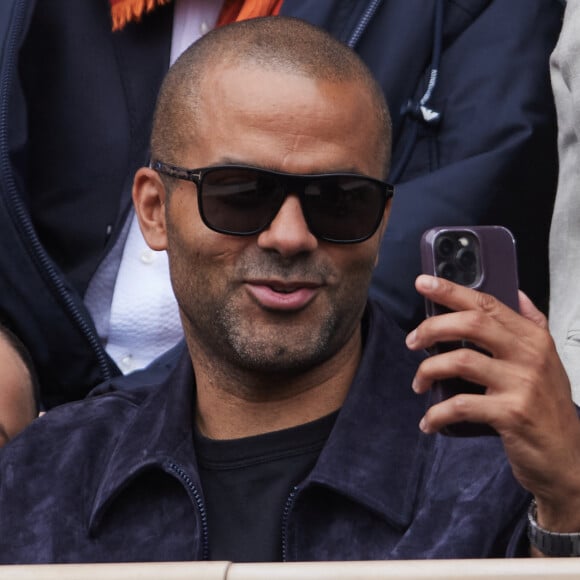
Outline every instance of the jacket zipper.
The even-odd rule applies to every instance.
[[[200,514],[202,533],[202,560],[209,560],[209,538],[207,520],[207,513],[201,496],[191,478],[180,466],[174,463],[169,463],[169,469],[175,473],[188,489],[196,504]]]
[[[359,21],[348,39],[346,43],[350,48],[354,48],[359,41],[361,36],[382,2],[382,0],[372,0],[368,5]]]
[[[418,101],[410,99],[403,106],[401,110],[402,120],[407,116],[412,124],[409,137],[397,165],[392,167],[389,178],[392,183],[398,183],[411,159],[418,135],[419,124],[434,128],[440,123],[442,113],[430,107],[430,101],[438,81],[441,62],[441,56],[443,40],[444,12],[444,0],[436,0],[433,28],[432,58],[430,63],[428,83],[426,90]]]
[[[289,495],[286,501],[283,512],[282,519],[282,561],[287,563],[288,559],[288,520],[298,494],[299,490],[299,486],[294,486]]]
[[[74,301],[39,240],[27,210],[18,192],[15,182],[11,177],[12,173],[8,152],[7,124],[10,80],[13,77],[17,50],[17,40],[23,32],[25,0],[16,0],[12,30],[8,32],[8,37],[6,45],[5,70],[0,81],[0,173],[5,176],[4,182],[6,193],[6,205],[11,218],[22,235],[22,240],[30,255],[48,284],[50,289],[63,305],[74,323],[87,340],[96,357],[103,381],[113,377],[112,369],[107,355],[97,335],[83,314]]]

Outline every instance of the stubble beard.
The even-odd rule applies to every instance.
[[[340,344],[333,345],[332,337],[337,335],[337,317],[334,311],[314,326],[313,321],[298,323],[292,320],[292,314],[281,314],[273,316],[278,321],[265,325],[256,323],[244,316],[234,304],[230,303],[217,313],[216,322],[218,328],[223,332],[231,354],[236,364],[247,371],[272,376],[282,375],[286,377],[293,376],[306,372],[326,360],[339,349]]]
[[[272,390],[278,380],[282,383],[314,368],[337,354],[360,327],[360,321],[366,302],[366,287],[372,271],[372,265],[360,261],[348,278],[350,283],[336,291],[336,284],[327,282],[337,279],[332,265],[312,261],[308,258],[287,260],[250,252],[240,256],[235,267],[235,274],[231,279],[240,280],[272,276],[287,279],[319,280],[326,289],[300,312],[263,312],[258,321],[250,315],[248,297],[240,282],[214,289],[210,280],[203,280],[191,270],[192,261],[186,260],[171,264],[174,290],[180,304],[182,319],[190,350],[194,359],[199,358],[213,376],[233,379],[239,383],[250,379],[255,384],[262,383]],[[215,273],[215,266],[206,268],[198,262],[203,270]],[[227,273],[223,273],[224,280],[228,278]],[[259,271],[261,276],[252,275]]]
[[[248,299],[243,289],[238,286],[225,291],[218,302],[202,298],[212,296],[212,290],[190,277],[181,294],[189,297],[187,303],[182,301],[182,313],[189,335],[208,364],[214,366],[216,372],[229,374],[250,373],[256,380],[260,377],[271,386],[278,378],[291,378],[306,372],[329,359],[339,351],[358,328],[366,298],[360,291],[360,287],[366,288],[364,279],[366,272],[361,272],[363,280],[359,279],[348,288],[342,288],[340,296],[328,293],[315,297],[313,303],[306,307],[306,312],[271,312],[267,317],[267,322],[258,322],[248,315]],[[332,275],[318,264],[316,272],[323,277]],[[316,300],[327,300],[326,306],[314,305]]]
[[[185,313],[188,325],[198,347],[215,361],[219,361],[228,368],[263,376],[271,381],[278,377],[291,377],[306,372],[329,358],[339,350],[343,342],[338,338],[345,333],[341,328],[340,318],[335,310],[331,309],[323,318],[313,313],[311,318],[292,312],[271,313],[267,322],[257,321],[248,316],[247,306],[243,306],[244,298],[239,290],[236,296],[229,294],[219,303],[203,304],[192,313]]]

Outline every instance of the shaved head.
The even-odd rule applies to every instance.
[[[154,120],[151,144],[152,156],[165,162],[179,164],[182,149],[197,138],[199,102],[204,92],[204,81],[209,71],[235,67],[257,68],[308,77],[314,80],[335,83],[357,83],[362,94],[366,90],[374,107],[368,113],[376,117],[376,135],[368,135],[369,139],[376,138],[374,150],[387,176],[390,157],[391,139],[390,118],[382,90],[366,66],[352,50],[322,30],[298,19],[275,16],[246,20],[215,29],[196,42],[184,52],[167,73],[159,94]]]

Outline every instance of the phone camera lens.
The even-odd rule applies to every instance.
[[[476,258],[475,254],[472,250],[466,249],[461,249],[457,254],[457,260],[460,266],[465,269],[469,269],[473,268],[476,262]]]
[[[455,249],[455,241],[450,237],[446,236],[442,236],[438,238],[437,237],[436,248],[437,253],[440,257],[445,258],[451,256]]]
[[[452,263],[448,262],[443,262],[437,267],[437,272],[438,276],[451,281],[455,280],[457,273],[457,269]]]

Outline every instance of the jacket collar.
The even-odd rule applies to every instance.
[[[112,501],[129,482],[148,469],[155,467],[168,471],[170,464],[177,463],[190,475],[196,474],[195,457],[192,434],[194,379],[191,361],[184,341],[171,352],[173,371],[160,380],[157,368],[141,373],[147,395],[136,411],[132,421],[120,433],[95,495],[90,512],[89,529],[93,530]],[[148,381],[148,375],[156,375],[157,381],[152,382]],[[131,379],[129,388],[133,389],[134,378]],[[194,482],[200,487],[196,477]]]
[[[417,425],[425,410],[425,397],[416,396],[410,388],[411,380],[422,356],[407,350],[404,344],[402,332],[376,304],[369,304],[364,321],[366,339],[361,364],[336,423],[313,471],[301,487],[316,483],[329,487],[380,514],[396,526],[406,527],[411,520],[419,476],[420,457],[425,439]],[[97,525],[110,503],[126,485],[144,471],[154,466],[168,471],[171,463],[178,463],[200,489],[193,443],[194,376],[187,349],[183,343],[177,350],[175,368],[167,378],[148,388],[149,394],[137,410],[132,421],[120,434],[93,500],[89,524],[91,531]]]
[[[410,387],[413,377],[424,354],[413,353],[406,348],[402,331],[376,303],[370,303],[365,318],[367,327],[366,341],[360,366],[331,434],[312,473],[304,484],[317,483],[333,489],[381,515],[396,526],[406,528],[411,522],[425,446],[432,440],[419,430],[418,423],[426,410],[427,396],[417,396]]]

